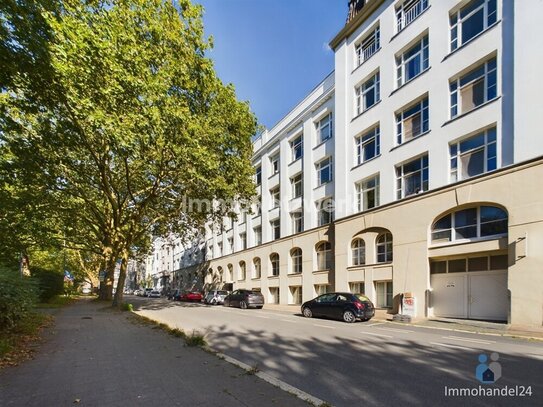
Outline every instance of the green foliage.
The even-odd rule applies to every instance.
[[[248,200],[254,195],[251,136],[256,132],[256,120],[247,103],[238,101],[233,86],[224,84],[217,78],[211,61],[205,55],[212,45],[204,38],[201,8],[188,1],[138,0],[103,1],[85,0],[1,2],[0,9],[0,181],[0,205],[7,209],[5,217],[0,217],[0,234],[4,230],[16,237],[16,250],[25,251],[30,247],[51,245],[59,247],[66,243],[73,249],[104,255],[110,265],[134,247],[149,247],[148,235],[175,232],[181,235],[198,228],[209,219],[218,219],[231,210],[230,202]],[[228,203],[223,206],[210,205],[217,200]],[[203,204],[187,207],[192,199]],[[125,280],[123,268],[119,284]],[[4,252],[14,253],[12,246]],[[122,297],[122,286],[116,293]]]
[[[204,335],[198,333],[198,332],[194,331],[190,334],[192,335],[188,335],[185,337],[185,341],[187,345],[192,347],[194,346],[198,346],[202,347],[207,345]]]
[[[39,288],[40,292],[40,301],[46,302],[55,296],[59,295],[64,293],[64,275],[57,271],[50,270],[46,269],[36,268],[32,268],[32,280],[34,280]]]
[[[122,310],[125,311],[133,312],[133,305],[130,303],[123,303]]]
[[[26,277],[21,277],[17,270],[4,268],[0,268],[0,330],[8,330],[14,327],[20,321],[29,315],[32,311],[34,305],[38,299],[38,289],[34,281]]]

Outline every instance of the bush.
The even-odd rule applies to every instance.
[[[39,287],[40,291],[40,302],[47,302],[52,298],[57,295],[64,294],[64,275],[56,271],[38,268],[32,268],[31,271],[32,279],[36,281]]]
[[[21,277],[17,270],[1,267],[0,270],[0,330],[8,330],[12,328],[21,320],[29,315],[32,311],[34,305],[38,299],[38,289],[35,282],[31,279],[27,277]]]

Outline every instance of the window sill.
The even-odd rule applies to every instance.
[[[331,181],[328,181],[317,186],[318,187],[313,188],[313,192],[314,191],[324,186],[333,182],[333,180],[329,180]]]
[[[299,272],[295,273],[290,273],[286,275],[289,277],[301,276],[302,274],[302,272]]]
[[[408,141],[402,143],[393,147],[388,151],[391,152],[401,147],[417,140],[430,133],[431,131],[431,129],[428,130],[413,138]]]
[[[414,77],[410,79],[408,80],[410,81],[405,82],[400,86],[392,91],[389,96],[389,97],[393,95],[408,85],[412,83],[419,78],[429,71],[432,67],[430,66],[424,70]]]
[[[441,127],[444,127],[449,124],[470,114],[489,105],[498,100],[501,99],[501,95],[487,101],[480,105],[451,119],[443,123]]]
[[[358,164],[351,168],[351,172],[352,171],[364,165],[381,157],[381,154],[377,154],[377,155],[359,164]]]
[[[403,32],[416,21],[431,8],[431,4],[429,4],[425,10],[424,10],[407,25],[402,28],[402,29],[392,36],[389,42],[391,42]]]
[[[311,273],[313,274],[326,274],[330,272],[330,269],[325,269],[327,270],[316,270]]]
[[[374,57],[373,56],[377,54],[381,49],[381,47],[378,47],[373,54],[365,60],[359,65],[352,70],[351,75],[353,74],[363,66],[370,60]]]
[[[474,41],[482,36],[491,30],[496,26],[501,23],[501,20],[498,20],[486,29],[475,36],[468,41],[464,43],[454,50],[452,51],[443,58],[441,62],[443,62],[461,50],[465,48],[474,42]]]
[[[267,276],[268,280],[279,279],[279,276],[268,276],[268,278]]]
[[[259,277],[254,277],[256,278],[251,278],[251,281],[259,281],[262,279]]]
[[[429,247],[430,250],[433,249],[463,245],[472,243],[476,243],[495,240],[499,240],[507,237],[507,234],[502,234],[498,235],[481,237],[470,239],[465,239],[452,241],[441,243],[431,244]]]
[[[317,149],[323,145],[327,143],[326,142],[332,139],[332,137],[330,137],[320,142],[312,149],[313,151]]]
[[[293,165],[299,161],[302,160],[303,156],[303,153],[302,156],[292,161],[288,164],[288,168],[289,167]]]
[[[351,121],[351,123],[353,122],[360,117],[373,108],[381,103],[381,99],[380,99],[371,106],[355,116]]]

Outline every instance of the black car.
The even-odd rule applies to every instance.
[[[375,314],[375,310],[372,302],[365,296],[361,294],[344,293],[330,293],[324,294],[302,304],[301,309],[303,315],[308,318],[314,317],[323,317],[327,318],[340,319],[348,323],[352,323],[358,320],[366,321],[372,318]]]
[[[239,289],[234,291],[230,294],[225,297],[223,305],[228,307],[232,306],[236,306],[242,309],[253,308],[261,309],[264,304],[264,300],[263,296],[259,291],[255,291],[243,289]]]

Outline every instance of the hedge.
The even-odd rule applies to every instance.
[[[21,319],[25,317],[31,312],[34,305],[38,300],[39,296],[39,289],[35,280],[25,277],[20,276],[18,270],[11,269],[4,267],[0,267],[0,331],[8,330],[16,325]]]

